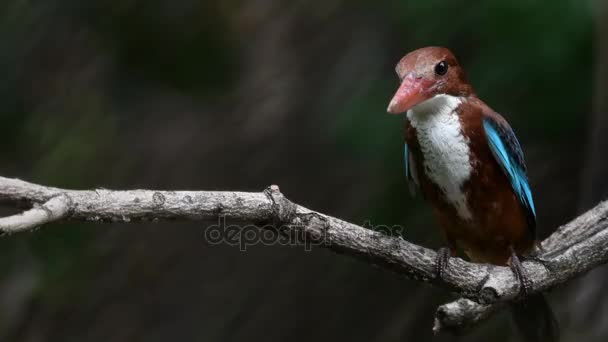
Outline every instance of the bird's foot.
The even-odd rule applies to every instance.
[[[438,279],[443,279],[445,272],[447,269],[449,260],[452,255],[452,252],[450,248],[446,247],[441,247],[437,252],[435,268],[435,274]]]
[[[518,295],[518,299],[525,299],[528,295],[532,288],[532,282],[528,277],[524,268],[520,260],[520,259],[515,252],[516,251],[512,251],[512,254],[508,262],[509,266],[515,275],[520,285],[520,291]]]

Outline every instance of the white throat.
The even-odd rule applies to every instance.
[[[471,219],[472,215],[467,202],[467,198],[462,188],[464,184],[470,177],[472,170],[469,157],[470,151],[467,138],[463,135],[460,121],[456,109],[462,102],[462,98],[448,95],[437,95],[432,98],[421,103],[409,110],[406,115],[411,124],[416,130],[417,136],[424,160],[424,170],[427,177],[439,187],[445,196],[446,200],[454,207],[461,218],[467,220]]]

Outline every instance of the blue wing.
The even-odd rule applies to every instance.
[[[485,117],[483,123],[484,129],[488,140],[489,146],[495,158],[507,176],[511,184],[513,190],[522,206],[526,212],[529,227],[534,238],[536,229],[536,213],[531,190],[528,181],[523,153],[520,145],[512,129],[505,123],[500,123],[490,117]]]
[[[415,195],[418,185],[418,181],[415,168],[414,161],[410,153],[409,154],[409,149],[407,143],[405,143],[404,148],[404,160],[406,177],[411,194]]]

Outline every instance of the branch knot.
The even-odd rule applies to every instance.
[[[296,209],[296,205],[291,202],[281,193],[279,187],[276,185],[272,185],[263,191],[272,203],[272,220],[275,227],[279,226],[279,225],[291,222],[295,217]]]

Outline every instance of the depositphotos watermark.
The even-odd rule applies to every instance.
[[[327,240],[324,232],[315,234],[304,232],[304,226],[299,227],[295,225],[291,225],[278,228],[270,224],[264,226],[249,224],[227,224],[224,216],[218,217],[218,223],[209,226],[205,229],[204,236],[205,240],[210,244],[215,245],[221,245],[238,246],[240,251],[247,251],[248,247],[258,245],[271,246],[275,245],[286,246],[303,246],[305,251],[311,251],[313,246],[323,245]]]
[[[226,217],[220,216],[216,224],[211,225],[206,228],[204,232],[204,237],[207,242],[212,245],[226,245],[238,247],[240,251],[246,251],[249,247],[258,245],[269,246],[279,245],[280,246],[303,246],[305,251],[311,251],[313,246],[320,246],[329,244],[328,234],[326,230],[319,232],[306,232],[303,226],[291,225],[278,228],[272,225],[267,225],[263,226],[250,224],[226,224]],[[393,236],[402,234],[404,230],[403,226],[395,225],[374,225],[369,221],[365,221],[363,227],[377,231],[387,235]]]

